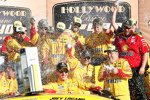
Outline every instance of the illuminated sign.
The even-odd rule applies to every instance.
[[[1,6],[0,9],[0,44],[4,43],[3,42],[3,40],[5,37],[6,36],[13,33],[13,22],[17,20],[20,20],[23,24],[24,25],[26,26],[29,31],[30,25],[30,19],[31,11],[27,8],[17,7],[5,6]]]
[[[112,13],[114,9],[114,2],[110,1],[105,2],[99,1],[78,1],[76,2],[71,2],[59,3],[53,6],[53,17],[54,25],[55,27],[58,22],[63,22],[65,23],[67,28],[70,28],[71,26],[72,21],[74,16],[80,17],[82,20],[82,24],[81,28],[80,28],[83,34],[88,34],[90,30],[91,32],[92,26],[92,22],[95,18],[99,17],[105,23],[109,23],[110,25],[112,17]],[[121,2],[119,6],[117,16],[117,23],[123,23],[121,22],[127,19],[130,18],[131,13],[130,4],[126,3],[127,2]]]

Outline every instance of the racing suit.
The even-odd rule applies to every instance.
[[[12,79],[8,79],[9,83],[9,93],[16,93],[18,90],[18,85],[16,77],[15,79],[11,78]]]
[[[72,30],[72,36],[76,43],[75,44],[75,57],[78,58],[79,58],[80,51],[81,53],[84,48],[85,43],[85,39],[83,35],[82,34],[78,32],[73,32]]]
[[[80,82],[79,80],[71,79],[66,79],[68,80],[61,82],[63,81],[58,80],[57,83],[50,83],[46,85],[43,85],[43,88],[46,89],[52,89],[56,91],[56,93],[63,94],[90,94],[90,92],[88,90],[93,87],[95,87],[95,85],[93,84]]]
[[[94,77],[94,72],[93,74],[94,70],[94,68],[90,63],[88,66],[82,65],[78,60],[78,63],[76,64],[71,64],[73,65],[77,65],[77,66],[73,68],[71,65],[70,68],[71,66],[70,70],[70,74],[71,74],[73,78],[77,79],[86,83],[92,83],[90,82],[94,83],[94,79],[93,81]]]
[[[121,58],[125,58],[129,62],[130,66],[132,69],[133,76],[132,79],[129,80],[129,85],[130,89],[131,97],[136,98],[138,100],[146,100],[147,98],[145,93],[144,82],[144,74],[139,74],[139,72],[142,62],[142,55],[143,55],[148,52],[149,52],[149,48],[146,42],[143,37],[143,36],[140,35],[135,33],[134,35],[134,33],[128,36],[125,36],[124,33],[120,33],[115,39],[114,45],[115,44],[117,48],[118,46],[119,55]]]
[[[92,60],[92,64],[96,66],[96,65],[100,65],[101,63],[107,59],[107,58],[106,54],[108,53],[103,52],[107,49],[108,45],[112,42],[110,41],[112,37],[112,35],[110,34],[103,33],[95,34],[97,33],[93,33],[89,35],[85,40],[86,40],[85,43],[87,48],[92,54],[93,55]]]
[[[9,93],[9,86],[8,81],[7,81],[5,72],[4,72],[0,73],[1,75],[2,73],[2,76],[0,80],[0,95],[5,95]]]
[[[128,78],[129,80],[132,76],[132,72],[129,64],[125,59],[120,58],[112,64],[111,65],[112,66],[113,66],[118,69],[118,73],[116,74],[110,73],[106,70],[105,65],[109,65],[110,67],[110,64],[109,64],[106,62],[102,64],[99,70],[98,78],[100,82],[101,81],[104,80],[104,89],[108,90],[115,96],[121,100],[130,100],[130,96],[128,82]]]
[[[11,36],[6,36],[2,45],[2,49],[1,47],[2,53],[7,54],[7,60],[10,61],[18,61],[20,58],[20,54],[17,52],[16,51],[20,50],[22,47],[26,45],[26,44],[22,42],[23,43],[20,43],[15,39]],[[28,38],[29,37],[25,35],[23,39],[25,42],[29,42],[31,40]]]
[[[48,59],[47,64],[43,64],[42,67],[42,75],[44,79],[50,79],[51,76],[51,80],[47,80],[50,81],[54,81],[55,79],[54,75],[53,74],[54,69],[55,71],[55,67],[59,62],[63,61],[66,55],[67,47],[68,44],[71,44],[73,47],[73,43],[75,42],[72,42],[72,38],[67,34],[63,33],[57,38],[54,37],[56,36],[50,36],[50,37],[45,39],[41,39],[41,41],[37,43],[38,51],[39,49],[39,55],[40,61],[42,64],[43,60],[47,59],[47,61]],[[44,84],[46,83],[48,82],[44,82]]]

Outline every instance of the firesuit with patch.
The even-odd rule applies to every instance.
[[[116,74],[110,73],[106,71],[105,66],[105,65],[109,65],[110,66],[107,62],[103,63],[100,68],[98,73],[99,73],[98,77],[100,81],[103,80],[104,80],[104,89],[109,90],[110,90],[111,93],[118,98],[122,100],[130,100],[130,96],[128,82],[128,78],[129,80],[132,76],[132,72],[129,64],[127,61],[127,60],[120,58],[112,64],[110,65],[113,66],[118,69],[118,73]]]
[[[0,73],[1,75],[2,73],[2,76],[0,80],[0,95],[5,95],[9,93],[9,86],[8,81],[7,81],[5,72],[4,72]]]
[[[90,94],[90,92],[88,90],[93,87],[95,87],[95,85],[93,84],[80,82],[79,80],[71,79],[66,79],[68,80],[64,81],[63,82],[58,80],[57,83],[50,83],[46,85],[43,86],[44,89],[52,89],[56,91],[56,93],[71,94]]]
[[[8,79],[9,85],[9,93],[16,93],[18,90],[18,86],[17,79],[15,78],[10,78],[12,79]]]

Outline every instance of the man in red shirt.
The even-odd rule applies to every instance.
[[[124,31],[117,36],[116,36],[114,44],[118,47],[119,54],[121,58],[123,58],[127,59],[132,69],[133,76],[132,79],[129,80],[129,84],[131,96],[131,97],[135,96],[133,97],[137,100],[147,100],[146,93],[145,95],[144,82],[144,76],[146,64],[148,59],[148,55],[149,49],[148,45],[142,35],[138,34],[134,31],[134,24],[131,19],[128,20],[123,23],[123,25]]]

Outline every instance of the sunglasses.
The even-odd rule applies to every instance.
[[[88,60],[92,58],[90,57],[84,57],[84,59],[88,59]]]
[[[60,70],[59,73],[65,73],[63,72],[68,73],[68,70]]]

